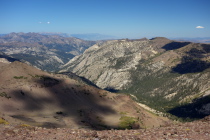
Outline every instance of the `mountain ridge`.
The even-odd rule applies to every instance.
[[[148,105],[160,111],[171,113],[173,109],[175,109],[177,113],[173,113],[176,116],[180,116],[178,113],[181,110],[186,110],[184,117],[181,118],[185,120],[190,118],[193,119],[203,117],[210,114],[208,102],[210,102],[208,93],[210,85],[209,81],[210,75],[209,76],[210,60],[210,45],[206,44],[174,41],[166,38],[159,37],[140,41],[127,40],[121,40],[109,41],[99,45],[95,45],[86,50],[83,54],[76,57],[71,60],[64,66],[62,71],[70,71],[88,79],[101,88],[129,94],[136,96],[138,101]],[[205,102],[197,102],[196,99],[205,97]],[[198,107],[195,107],[196,103]],[[179,108],[177,111],[175,108]],[[204,114],[200,113],[204,111]]]
[[[10,34],[0,37],[0,51],[5,53],[6,54],[23,61],[23,62],[27,62],[34,66],[35,66],[43,70],[50,71],[56,71],[58,70],[60,65],[64,64],[69,61],[69,60],[75,56],[80,54],[86,49],[96,43],[97,42],[91,41],[86,41],[71,37],[67,38],[56,35],[43,35],[36,33],[10,33]]]

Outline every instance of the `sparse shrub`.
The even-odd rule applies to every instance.
[[[28,74],[33,78],[42,78],[44,76],[37,75],[37,74],[33,76],[34,75]]]
[[[0,124],[3,124],[6,125],[10,123],[8,122],[3,118],[0,118]]]
[[[102,117],[96,116],[96,120],[100,123],[101,123],[104,121],[100,118]]]
[[[105,97],[108,95],[106,93],[102,93],[102,96]]]
[[[56,111],[56,114],[61,115],[64,113],[62,111],[58,111],[57,113]]]
[[[11,98],[8,94],[7,96],[7,93],[3,92],[1,94],[0,92],[0,97],[4,97],[8,99]]]
[[[19,79],[27,79],[27,77],[21,76],[15,76],[12,78]]]
[[[84,92],[85,95],[89,95],[91,93],[87,92]]]
[[[22,124],[19,126],[24,127],[30,127],[30,125],[26,124]]]
[[[126,115],[128,113],[124,112],[120,112],[121,115]]]
[[[119,128],[122,129],[132,129],[136,121],[137,120],[133,117],[126,116],[122,116],[120,119]]]
[[[54,78],[42,75],[36,75],[32,76],[34,75],[29,75],[33,78],[35,78],[40,80],[41,83],[42,81],[43,86],[47,87],[52,86],[53,86],[59,83],[59,80],[55,79]]]

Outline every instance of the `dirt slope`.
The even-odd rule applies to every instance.
[[[142,108],[128,96],[116,94],[87,85],[70,78],[66,75],[47,73],[23,63],[15,61],[15,62],[8,64],[0,65],[0,114],[0,118],[7,120],[11,124],[27,124],[33,126],[38,126],[52,128],[58,127],[98,129],[121,128],[143,128],[154,127],[164,125],[169,121],[165,118],[156,116],[150,113]]]

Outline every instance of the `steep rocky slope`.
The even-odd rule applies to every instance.
[[[69,61],[72,58],[77,55],[81,54],[85,50],[97,42],[93,41],[87,41],[79,39],[72,37],[64,37],[56,35],[43,35],[36,33],[10,33],[10,34],[0,37],[0,51],[15,58],[19,59],[22,61],[26,61],[35,66],[43,70],[52,71],[56,71],[60,65],[62,65]]]
[[[185,42],[180,42],[169,40],[165,38],[158,37],[150,40],[146,39],[136,40],[118,40],[105,42],[101,45],[95,45],[86,50],[83,54],[75,57],[64,66],[62,71],[71,71],[90,80],[100,87],[108,90],[130,94],[138,101],[148,105],[151,107],[161,111],[167,112],[186,119],[203,117],[210,114],[210,68],[210,44],[204,44]]]
[[[103,129],[116,128],[120,129],[131,128],[143,128],[154,127],[164,125],[169,121],[166,118],[155,116],[139,106],[139,105],[128,96],[124,95],[111,93],[86,84],[81,78],[69,73],[65,75],[49,73],[42,71],[23,63],[16,61],[12,63],[4,63],[0,62],[0,123],[19,124],[54,128],[57,127],[80,128],[95,129]]]

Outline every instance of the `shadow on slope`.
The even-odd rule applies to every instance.
[[[117,93],[121,90],[118,90],[113,87],[108,87],[104,88],[104,90],[115,93]]]
[[[181,63],[176,66],[173,69],[172,67],[172,72],[175,72],[181,74],[191,73],[202,72],[207,69],[210,68],[210,64],[207,60],[209,59],[210,54],[210,45],[204,44],[202,44],[200,48],[193,48],[187,52],[186,51],[186,55],[182,57],[181,62]]]
[[[191,43],[189,42],[172,42],[168,44],[164,45],[166,46],[161,47],[167,51],[170,50],[173,50],[181,48]]]
[[[209,115],[210,115],[210,109],[208,107],[204,107],[205,105],[210,104],[210,96],[205,96],[205,97],[194,100],[193,103],[191,103],[174,108],[168,111],[171,114],[183,119],[184,120],[188,121],[190,120],[201,119]]]
[[[6,55],[0,52],[0,58],[4,58],[10,62],[19,61],[19,60]]]
[[[82,86],[76,83],[74,84],[68,84],[64,81],[50,77],[43,76],[34,79],[34,83],[36,86],[36,88],[32,88],[30,92],[22,90],[13,91],[12,95],[13,95],[12,99],[14,98],[20,101],[24,104],[24,109],[28,114],[32,113],[39,114],[39,119],[47,120],[40,126],[51,127],[59,127],[61,126],[66,127],[70,127],[72,122],[78,126],[86,128],[94,129],[98,130],[99,129],[109,129],[114,127],[104,123],[100,117],[101,115],[103,116],[116,113],[112,108],[105,103],[106,99],[100,96],[100,89],[95,88],[91,88],[85,85]],[[29,117],[23,115],[16,115],[12,117],[17,118],[26,121],[30,123],[36,123],[35,119]],[[53,119],[57,121],[47,121],[51,118],[55,118]],[[64,119],[70,121],[64,121]]]
[[[82,83],[84,83],[91,86],[98,88],[99,88],[99,87],[89,80],[84,77],[79,76],[71,72],[63,72],[58,74],[61,74],[66,75],[70,78],[78,81]]]
[[[92,82],[84,77],[79,76],[71,72],[61,72],[63,73],[58,73],[61,74],[66,75],[70,78],[78,81],[82,83],[84,83],[97,88],[100,89],[102,88],[100,88]],[[107,86],[109,87],[107,87],[102,90],[110,91],[108,92],[116,93],[120,91],[121,90],[118,90],[113,87]]]

